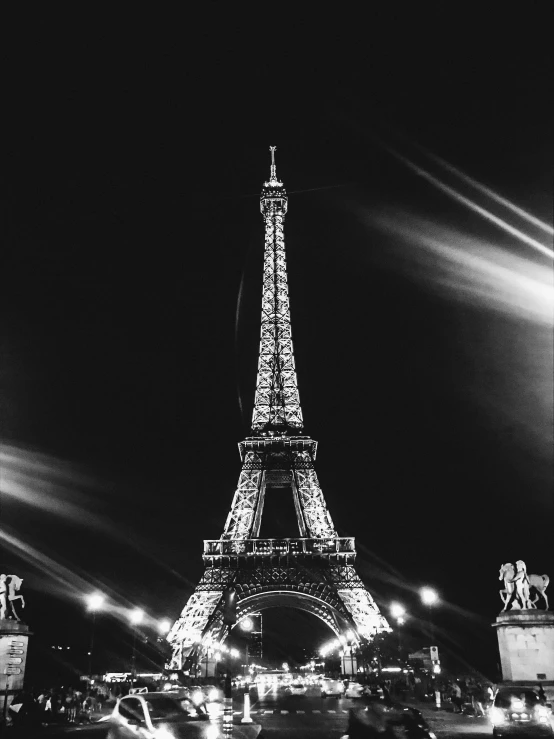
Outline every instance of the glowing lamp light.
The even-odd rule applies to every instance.
[[[404,616],[406,612],[404,607],[399,603],[395,602],[390,605],[390,611],[393,618],[399,619]]]
[[[492,706],[489,711],[489,718],[493,726],[502,724],[506,723],[507,719],[505,714],[503,710],[497,707]]]
[[[254,624],[252,619],[248,617],[247,617],[240,622],[240,628],[244,631],[252,631]]]
[[[431,606],[437,603],[439,599],[438,593],[433,589],[429,587],[423,587],[420,591],[420,596],[423,603],[428,606]]]
[[[163,619],[158,622],[158,629],[161,634],[163,634],[168,633],[171,627],[171,622],[167,619]]]
[[[355,637],[354,633],[351,629],[346,632],[346,636],[347,640],[352,641]]]
[[[105,601],[105,596],[100,593],[93,593],[86,597],[87,609],[94,612],[95,611],[101,610],[104,605]]]
[[[405,622],[405,618],[402,616],[398,616],[396,619],[398,625],[403,625]]]
[[[136,625],[140,624],[143,621],[144,617],[144,612],[142,609],[136,608],[131,612],[130,616],[130,620],[131,624]]]
[[[236,658],[240,657],[239,656],[239,651],[235,648],[231,648],[229,654],[230,652],[231,657]]]

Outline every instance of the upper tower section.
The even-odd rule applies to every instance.
[[[288,200],[283,183],[277,179],[276,175],[275,152],[277,147],[270,147],[271,157],[270,177],[269,181],[264,182],[261,195],[260,208],[261,212],[264,217],[273,213],[277,213],[283,216],[286,214],[288,207]]]
[[[288,200],[283,183],[278,180],[276,175],[275,154],[276,147],[270,147],[271,157],[270,179],[263,184],[260,206],[265,225],[265,238],[261,334],[257,381],[252,423],[252,429],[256,434],[298,432],[303,428],[303,421],[296,376],[291,330],[284,236],[284,218],[287,211]]]

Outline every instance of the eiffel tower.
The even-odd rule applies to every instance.
[[[354,538],[338,536],[327,508],[314,466],[318,442],[302,434],[303,424],[292,342],[283,226],[288,203],[285,187],[276,177],[275,147],[271,147],[270,179],[263,184],[260,205],[265,227],[261,336],[256,390],[252,421],[252,434],[239,444],[242,466],[237,489],[220,540],[204,540],[204,574],[167,637],[173,648],[170,669],[183,669],[221,644],[230,629],[223,622],[224,591],[231,587],[236,591],[237,620],[269,607],[288,606],[306,611],[323,620],[343,643],[355,646],[374,637],[376,633],[391,630],[354,568],[356,552]],[[292,492],[299,531],[298,538],[263,539],[259,535],[266,491],[288,487]]]

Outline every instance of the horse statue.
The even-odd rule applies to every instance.
[[[542,596],[545,602],[545,610],[549,610],[549,602],[545,592],[549,582],[549,576],[545,574],[541,575],[531,574],[533,575],[529,575],[529,580],[530,588],[534,588],[536,592],[536,598],[532,602],[534,608],[536,608],[536,604],[540,596]]]
[[[499,593],[504,606],[503,611],[505,611],[510,600],[514,590],[513,579],[515,573],[515,569],[511,563],[506,563],[501,566],[499,573],[499,580],[504,580],[504,589],[500,590]]]
[[[8,592],[8,602],[11,612],[11,616],[17,621],[21,621],[16,611],[14,601],[21,600],[21,607],[25,608],[25,601],[22,595],[17,593],[18,592],[24,580],[15,575],[9,575]]]
[[[502,612],[506,611],[509,604],[513,599],[514,591],[516,589],[515,599],[512,605],[512,610],[521,609],[537,609],[536,605],[541,595],[544,599],[547,611],[549,607],[548,599],[545,592],[549,582],[549,577],[546,575],[527,575],[526,566],[524,562],[520,560],[516,564],[516,568],[510,563],[503,564],[499,573],[499,580],[504,580],[504,589],[499,591],[502,600],[504,605]],[[530,599],[530,592],[533,587],[536,592],[536,597],[532,602]]]

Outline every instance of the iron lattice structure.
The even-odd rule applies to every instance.
[[[354,568],[355,539],[338,537],[320,487],[314,465],[318,443],[301,434],[303,423],[293,351],[283,226],[288,203],[284,184],[277,179],[274,155],[275,147],[270,147],[272,160],[269,180],[263,186],[260,205],[265,224],[265,240],[260,351],[251,435],[238,445],[243,467],[221,539],[204,541],[204,575],[167,637],[173,647],[172,669],[182,669],[187,662],[208,651],[226,637],[228,629],[223,623],[223,591],[231,586],[237,591],[237,620],[265,608],[285,604],[305,610],[319,617],[339,636],[352,630],[356,641],[371,640],[376,633],[390,629]],[[287,539],[259,539],[266,490],[275,488],[291,488],[293,496],[300,537]]]

